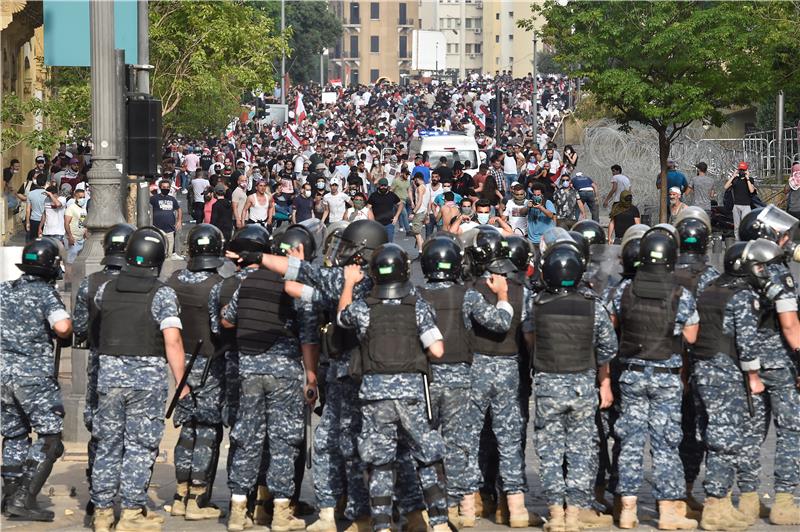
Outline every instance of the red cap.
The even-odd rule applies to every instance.
[[[745,171],[749,169],[749,166],[747,162],[743,161],[741,161],[738,165],[738,170],[745,170]]]

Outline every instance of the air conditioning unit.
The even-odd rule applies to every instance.
[[[480,28],[476,28],[473,30],[475,34],[480,34],[482,33],[482,29]]]
[[[469,56],[471,59],[474,59],[478,57],[478,55],[474,53],[469,54]]]
[[[482,1],[478,1],[475,3],[475,7],[478,9],[482,9],[483,7],[483,3]]]
[[[461,26],[462,22],[460,18],[458,18],[455,20],[456,26]]]

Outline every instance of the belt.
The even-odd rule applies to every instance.
[[[681,373],[681,368],[672,368],[660,367],[648,366],[637,364],[629,364],[623,369],[630,371],[641,372],[645,372],[647,368],[652,368],[654,374],[672,374],[676,375]]]
[[[581,192],[587,192],[595,190],[591,187],[586,187],[578,189]]]

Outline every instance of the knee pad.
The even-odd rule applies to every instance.
[[[54,462],[63,455],[64,449],[61,433],[54,434],[40,435],[39,437],[43,442],[43,446],[42,450],[47,460]]]

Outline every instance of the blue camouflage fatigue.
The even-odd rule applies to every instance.
[[[96,508],[111,508],[118,489],[123,508],[136,509],[144,506],[147,501],[147,489],[164,429],[164,411],[168,385],[167,367],[163,356],[120,356],[108,355],[101,352],[99,356],[99,368],[97,384],[98,405],[93,422],[93,436],[98,442],[91,482],[91,499]],[[149,312],[162,331],[169,328],[181,328],[180,311],[176,292],[171,288],[163,285],[156,290]],[[102,299],[107,283],[100,286],[93,301],[102,310]],[[130,309],[139,312],[145,309]]]
[[[792,353],[782,331],[765,328],[759,328],[760,339],[758,351],[759,374],[766,388],[764,395],[774,420],[776,431],[775,470],[774,488],[777,493],[793,493],[800,484],[800,396],[796,384],[796,374],[792,359]],[[769,281],[761,302],[764,312],[789,313],[798,311],[798,297],[796,283],[787,267],[782,264],[772,264],[767,266]]]
[[[680,376],[677,372],[682,366],[681,354],[673,353],[665,360],[653,361],[633,358],[620,360],[623,370],[620,378],[621,414],[615,425],[615,435],[622,440],[618,466],[619,480],[616,493],[623,496],[634,496],[638,494],[643,477],[643,456],[646,439],[649,435],[653,461],[653,495],[656,500],[676,500],[685,498],[685,479],[678,449],[682,439],[681,420],[681,407],[683,388]],[[681,334],[684,327],[697,324],[699,320],[694,297],[683,288],[678,301],[673,333],[676,337]],[[612,315],[619,316],[624,288],[632,281],[626,279],[615,290],[609,303],[609,310]],[[644,371],[635,371],[627,368],[632,364],[643,366]]]
[[[404,373],[387,375],[370,373],[363,375],[359,396],[362,401],[362,428],[358,441],[359,454],[370,470],[369,491],[374,531],[385,529],[391,524],[392,495],[394,491],[393,472],[397,462],[399,442],[405,440],[411,455],[417,463],[419,479],[432,526],[447,523],[446,483],[442,463],[444,456],[444,443],[439,433],[432,429],[427,418],[422,375]],[[416,325],[422,347],[427,348],[443,337],[435,324],[435,314],[431,306],[418,296],[415,305]],[[339,313],[338,319],[341,326],[355,329],[362,342],[370,324],[370,309],[364,299],[354,301]],[[400,299],[384,299],[379,304],[399,305]],[[413,509],[407,497],[403,505],[405,510]]]
[[[519,389],[519,356],[498,357],[475,353],[470,371],[471,388],[469,410],[470,448],[474,451],[479,449],[484,418],[490,410],[492,430],[497,441],[501,490],[511,494],[527,491],[522,443],[522,417],[518,395],[507,391]],[[508,331],[515,311],[508,302],[499,302],[495,305],[490,304],[479,292],[471,288],[466,291],[462,310],[465,327],[472,329],[472,318],[488,329],[500,332]],[[469,493],[478,491],[481,481],[477,452],[470,455]],[[530,301],[528,289],[524,288],[523,301]],[[526,320],[527,306],[522,307],[522,322]]]
[[[326,402],[319,422],[315,429],[313,445],[312,468],[315,496],[320,508],[326,508],[334,507],[339,499],[345,494],[345,479],[346,473],[342,456],[339,450],[340,426],[340,414],[343,401],[341,396],[343,392],[343,387],[335,377],[330,378],[331,368],[329,367],[329,377],[326,381]]]
[[[596,369],[567,374],[538,372],[534,376],[535,404],[534,437],[537,452],[540,462],[540,474],[547,505],[572,505],[589,509],[593,498],[592,490],[597,470],[597,453],[587,452],[598,447],[598,436],[595,424],[595,415],[599,404],[596,386]],[[614,359],[617,348],[617,337],[607,311],[598,298],[595,305],[593,334],[597,367],[602,366]],[[525,328],[526,332],[536,333],[533,324],[533,313],[536,307],[530,307]]]
[[[177,482],[191,482],[196,485],[206,485],[213,476],[218,448],[222,435],[222,418],[221,405],[223,396],[224,356],[208,357],[199,355],[196,359],[189,375],[187,383],[191,390],[190,396],[181,401],[173,416],[174,425],[181,428],[174,452],[175,469]],[[184,269],[178,273],[177,281],[187,284],[200,284],[211,276],[213,272],[204,271],[194,272]],[[202,375],[208,363],[210,366],[206,382],[201,386]],[[185,353],[186,365],[189,361],[192,353]],[[209,310],[212,303],[212,294],[209,293]],[[211,316],[209,311],[209,329],[212,321]]]
[[[752,395],[754,410],[754,416],[750,418],[749,413],[745,416],[742,427],[742,448],[737,460],[737,484],[741,493],[754,492],[758,491],[761,483],[761,447],[767,436],[771,418],[769,403],[766,399],[765,394]]]
[[[64,410],[59,385],[53,374],[54,360],[52,339],[54,335],[51,328],[56,323],[70,317],[54,286],[37,276],[24,274],[19,279],[0,283],[0,326],[3,332],[0,339],[2,347],[2,390],[0,402],[0,421],[3,439],[3,455],[2,476],[7,477],[22,476],[25,461],[41,462],[45,460],[43,449],[45,443],[41,436],[61,433],[63,425]],[[40,436],[32,445],[28,435],[30,430]]]
[[[311,304],[295,301],[296,323],[287,319],[286,330],[298,329],[298,337],[288,336],[277,339],[265,352],[253,355],[240,352],[239,361],[240,390],[239,403],[248,405],[247,409],[240,409],[230,436],[234,453],[231,463],[228,484],[233,495],[246,495],[256,484],[264,445],[268,447],[269,461],[266,478],[267,486],[275,498],[291,498],[295,491],[294,464],[303,440],[303,370],[301,362],[301,344],[317,344],[319,340],[317,317]],[[235,324],[237,320],[239,289],[222,312],[222,319]]]

